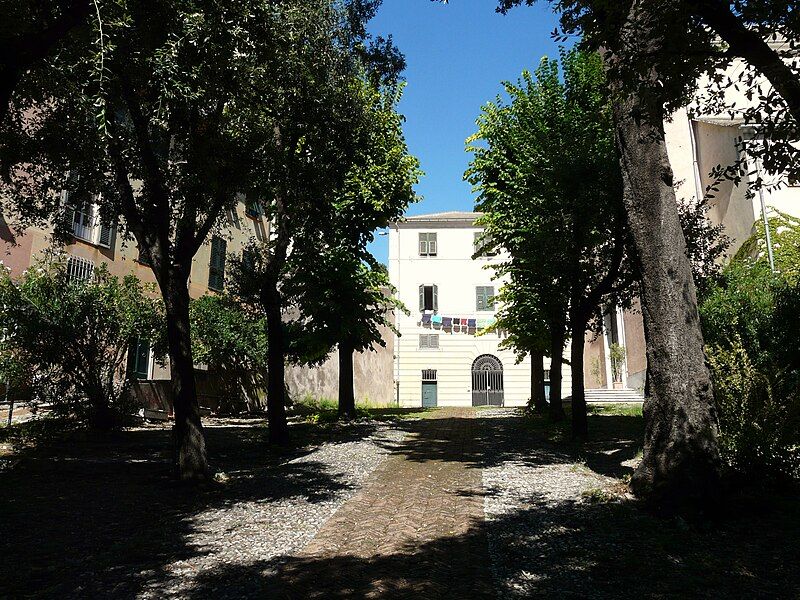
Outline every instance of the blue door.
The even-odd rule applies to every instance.
[[[422,407],[437,407],[437,382],[422,382]]]

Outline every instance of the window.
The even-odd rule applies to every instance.
[[[428,311],[432,311],[434,312],[438,311],[438,289],[436,285],[419,285],[419,308],[421,312]]]
[[[211,246],[211,256],[209,268],[209,274],[208,287],[213,290],[221,292],[224,288],[225,266],[227,242],[218,236],[213,236]]]
[[[129,379],[144,380],[150,378],[150,346],[148,340],[141,338],[136,338],[134,342],[129,346],[127,360],[127,373]]]
[[[422,371],[422,381],[426,381],[435,382],[437,381],[437,371],[432,369],[426,369]]]
[[[249,200],[246,204],[246,216],[256,219],[264,215],[262,204],[257,200]]]
[[[439,349],[439,334],[420,334],[419,339],[419,349]]]
[[[69,281],[85,281],[92,278],[94,269],[94,263],[87,259],[80,257],[71,255],[68,257],[66,266],[67,276]]]
[[[76,205],[68,206],[67,213],[71,226],[72,234],[77,238],[102,247],[111,248],[113,243],[115,228],[114,223],[107,223],[102,220],[100,213],[99,206],[93,203],[86,202]]]
[[[238,216],[237,206],[233,206],[226,209],[226,218],[230,226],[237,229],[241,229],[241,224],[239,220],[239,214]]]
[[[491,243],[490,239],[486,236],[484,232],[474,232],[473,251],[474,255],[479,256],[493,256],[497,255],[497,251],[489,247]]]
[[[476,311],[485,311],[494,310],[494,302],[493,298],[494,294],[494,286],[476,286]]]
[[[437,256],[437,233],[419,233],[419,256]]]

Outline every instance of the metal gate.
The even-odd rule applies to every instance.
[[[474,362],[472,366],[472,406],[479,406],[491,405],[496,406],[503,406],[504,396],[502,363],[493,355],[481,355]]]

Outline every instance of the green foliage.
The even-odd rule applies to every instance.
[[[743,345],[748,355],[758,368],[800,368],[800,327],[797,316],[800,312],[800,287],[791,284],[779,274],[773,274],[763,261],[754,262],[734,260],[724,269],[719,282],[711,286],[699,308],[705,342],[710,345],[728,346],[736,340]]]
[[[800,284],[800,218],[772,209],[772,216],[768,217],[769,227],[776,271],[786,280],[794,285]],[[759,219],[754,225],[754,232],[742,245],[735,255],[734,260],[742,261],[748,259],[752,259],[763,265],[768,265],[769,261],[765,229],[763,221]]]
[[[751,251],[758,248],[757,234],[727,267],[723,269],[719,281],[712,285],[699,307],[720,420],[722,454],[730,468],[743,476],[782,479],[800,477],[800,320],[800,286],[792,274],[797,272],[796,248],[788,243],[775,245],[775,258],[787,274],[771,272],[765,257],[759,251],[755,260],[749,258]]]
[[[0,329],[5,334],[0,346],[0,364],[4,369],[2,376],[31,389],[35,402],[52,404],[54,413],[104,429],[118,422],[128,409],[127,382],[122,369],[129,344],[137,337],[155,339],[165,327],[159,302],[149,297],[139,280],[131,274],[122,279],[109,275],[104,265],[96,269],[93,280],[83,281],[70,280],[59,257],[49,257],[27,270],[19,281],[13,281],[5,270],[0,276]]]
[[[266,386],[267,342],[266,321],[262,314],[256,313],[227,296],[205,295],[191,302],[190,311],[193,356],[196,364],[207,364],[210,373],[223,388],[221,411],[232,412],[255,408],[259,405],[259,398]]]
[[[623,250],[627,236],[622,209],[622,184],[614,143],[612,124],[601,59],[597,54],[574,51],[561,53],[562,81],[558,63],[545,57],[533,75],[525,70],[518,84],[504,83],[509,103],[500,98],[485,105],[478,120],[478,132],[468,140],[468,150],[475,154],[465,176],[479,196],[475,207],[484,213],[479,222],[485,229],[484,250],[507,250],[508,259],[494,266],[496,276],[509,275],[509,282],[499,291],[498,327],[510,332],[503,344],[515,348],[520,357],[532,350],[549,351],[549,338],[554,329],[567,330],[566,313],[581,314],[581,319],[590,320],[602,303],[614,299],[624,302],[630,281]]]
[[[623,367],[626,355],[625,347],[616,343],[612,343],[609,347],[609,355],[614,381],[621,381]]]
[[[800,391],[796,380],[784,373],[757,369],[740,340],[735,339],[730,344],[709,346],[707,352],[714,388],[720,427],[720,451],[729,468],[748,479],[787,480],[800,480]]]

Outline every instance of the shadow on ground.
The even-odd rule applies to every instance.
[[[751,597],[795,597],[800,587],[800,504],[796,498],[731,499],[727,518],[700,528],[677,519],[661,520],[642,511],[635,502],[592,503],[576,501],[554,503],[532,496],[526,506],[489,522],[477,521],[466,535],[440,539],[387,555],[369,557],[339,556],[327,559],[287,557],[266,561],[234,562],[198,574],[189,596],[196,598],[433,598],[476,597],[445,567],[472,547],[490,538],[501,551],[493,567],[499,596],[580,598]],[[287,464],[288,459],[305,455],[320,444],[357,439],[374,432],[376,425],[367,423],[338,428],[311,428],[295,430],[305,442],[285,456],[267,453],[263,426],[209,428],[207,441],[217,469],[231,477],[228,485],[212,485],[199,491],[179,485],[171,479],[168,457],[163,454],[168,431],[130,431],[109,445],[82,443],[24,457],[0,476],[0,597],[100,597],[133,598],[167,583],[166,565],[199,556],[204,550],[189,543],[195,514],[248,501],[268,502],[295,497],[319,503],[345,485],[337,475],[318,463]],[[618,477],[630,470],[625,464],[635,455],[641,434],[641,420],[634,417],[592,417],[593,437],[583,446],[553,437],[549,431],[511,411],[496,417],[474,419],[470,434],[481,437],[481,450],[461,458],[477,469],[511,461],[543,466],[581,461],[595,472]],[[453,460],[452,446],[464,441],[447,437],[443,419],[399,422],[412,435],[407,443],[387,449],[414,461]]]

